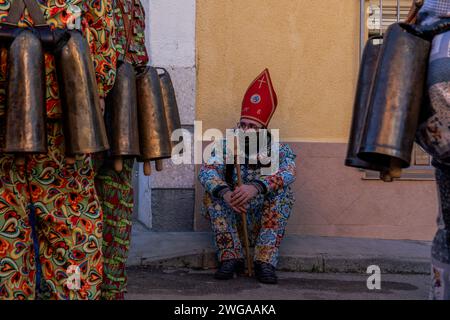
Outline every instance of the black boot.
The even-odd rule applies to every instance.
[[[257,261],[255,263],[255,275],[258,280],[262,283],[269,284],[276,284],[277,282],[277,277],[275,271],[275,267],[268,263]]]
[[[220,280],[227,280],[232,279],[235,273],[239,274],[243,273],[244,269],[244,261],[240,259],[233,259],[229,260],[226,260],[220,263],[220,265],[219,270],[215,273],[214,278]]]

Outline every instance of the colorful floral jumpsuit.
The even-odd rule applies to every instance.
[[[64,138],[62,130],[61,109],[53,55],[45,53],[45,62],[48,154],[26,156],[25,166],[16,166],[12,155],[1,155],[0,160],[0,299],[99,299],[103,273],[102,244],[102,211],[94,188],[94,173],[90,154],[77,157],[74,165],[66,164]],[[99,93],[102,98],[111,88],[115,79],[116,54],[111,37],[114,31],[112,16],[112,4],[110,0],[99,0],[95,1],[81,0],[62,1],[58,0],[39,0],[38,3],[48,23],[55,28],[65,28],[73,11],[69,10],[69,5],[77,5],[81,11],[81,19],[82,31],[89,42],[97,76]],[[0,78],[1,82],[0,103],[0,117],[4,119],[5,107],[5,80],[7,76],[7,51],[3,48],[0,55]],[[0,20],[5,21],[12,1],[0,0]],[[19,26],[33,25],[31,19],[26,12],[20,22]],[[68,282],[74,275],[80,281],[73,286],[69,286]]]
[[[125,269],[130,243],[133,207],[132,170],[134,161],[129,159],[124,161],[123,171],[119,173],[114,170],[112,161],[106,161],[102,164],[95,181],[98,194],[101,200],[104,216],[103,248],[104,260],[104,282],[102,286],[102,298],[122,300],[126,291],[127,278]],[[136,68],[146,66],[149,60],[145,44],[145,13],[140,0],[114,0],[114,10],[116,30],[114,41],[118,56],[118,64],[125,62],[132,64]]]

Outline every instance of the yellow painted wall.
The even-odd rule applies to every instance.
[[[281,128],[281,138],[286,141],[346,142],[348,134],[359,61],[359,0],[197,0],[197,98],[196,119],[204,121],[203,125],[204,129],[213,127],[223,129],[231,126],[238,120],[242,98],[250,82],[267,66],[270,70],[273,82],[279,98],[279,106],[271,124],[271,128]]]

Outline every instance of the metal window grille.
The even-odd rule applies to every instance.
[[[385,3],[385,2],[381,0],[376,0],[372,1],[368,1],[367,10],[367,24],[369,36],[377,34],[384,33],[391,24],[401,21],[405,19],[409,11],[410,5],[410,1],[402,1],[398,0],[394,2],[393,1]]]
[[[371,36],[384,34],[389,26],[394,23],[405,20],[413,0],[360,0],[360,29],[360,40],[361,56],[363,51],[366,40]],[[434,170],[431,164],[431,157],[423,151],[421,147],[415,144],[412,156],[412,160],[411,167],[403,171],[401,180],[434,180]],[[379,179],[379,172],[364,170],[363,179],[372,180]]]

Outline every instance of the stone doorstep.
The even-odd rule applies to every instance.
[[[366,273],[368,266],[375,265],[380,267],[382,273],[399,274],[430,274],[430,264],[429,253],[430,243],[426,242],[410,241],[337,238],[315,237],[310,237],[290,235],[284,241],[283,245],[287,250],[281,252],[278,270],[282,271],[297,272],[340,273]],[[143,266],[151,268],[165,269],[176,268],[205,269],[213,269],[217,267],[214,250],[211,244],[211,235],[207,233],[171,233],[139,232],[139,234],[134,234],[127,266]],[[354,253],[349,249],[342,254],[336,254],[336,243],[346,244],[349,240],[353,243]],[[322,247],[313,249],[318,251],[304,250],[296,245],[298,241],[304,242],[318,243]],[[368,243],[373,247],[378,246],[371,250],[372,254],[361,254],[361,250],[366,252]],[[383,254],[383,246],[386,246],[387,253]],[[400,249],[403,254],[396,254]]]

